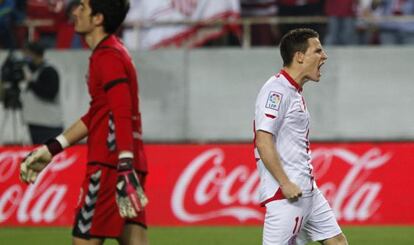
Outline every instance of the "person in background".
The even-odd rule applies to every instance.
[[[49,138],[57,136],[63,129],[63,118],[60,97],[60,86],[59,75],[56,69],[44,59],[45,49],[43,45],[37,42],[30,42],[24,46],[23,53],[28,66],[25,69],[25,80],[22,84],[22,91],[21,95],[22,103],[22,113],[24,121],[28,126],[32,143],[35,144],[42,144]]]
[[[381,21],[381,18],[379,18],[378,29],[379,29],[380,43],[382,45],[414,44],[414,21],[410,20],[403,21],[393,20],[386,20]],[[378,13],[379,11],[380,16],[387,17],[398,17],[409,16],[414,15],[414,0],[382,0],[379,4]]]
[[[379,40],[379,33],[378,28],[374,20],[378,19],[379,15],[378,11],[381,0],[359,0],[356,9],[356,24],[357,44],[362,45],[378,45],[380,41]]]
[[[80,49],[87,47],[82,40],[81,36],[75,32],[73,22],[74,22],[74,18],[72,14],[75,8],[79,5],[80,1],[78,0],[72,0],[66,5],[65,12],[65,20],[59,23],[59,27],[57,32],[56,43],[56,49],[65,49],[69,48]]]
[[[277,0],[241,0],[241,11],[242,17],[271,17],[277,15]],[[280,39],[279,34],[276,27],[269,24],[256,24],[251,26],[251,42],[252,46],[270,46],[275,45],[276,41]]]
[[[34,35],[33,39],[41,41],[44,46],[48,48],[54,48],[56,45],[56,39],[57,33],[59,29],[60,24],[65,18],[65,6],[66,0],[27,0],[27,7],[26,11],[27,15],[27,19],[32,20],[46,21],[50,23],[37,26],[34,30]]]
[[[0,0],[0,48],[8,49],[12,49],[16,48],[15,45],[15,36],[13,30],[13,14],[15,7],[15,2],[12,0]]]
[[[330,0],[325,2],[325,12],[328,17],[327,31],[324,44],[327,45],[351,45],[356,43],[356,30],[355,21],[356,0]]]
[[[278,0],[278,16],[283,17],[289,17],[295,16],[301,17],[324,16],[323,6],[323,0]],[[324,30],[324,24],[318,23],[281,23],[279,26],[280,36],[284,36],[288,32],[293,29],[298,28],[311,28],[317,31],[323,37],[324,35],[323,28]]]

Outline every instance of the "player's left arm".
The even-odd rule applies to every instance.
[[[132,99],[130,93],[129,81],[125,66],[120,55],[114,51],[109,51],[101,57],[98,64],[101,71],[102,81],[104,82],[103,87],[105,91],[110,110],[114,119],[116,144],[118,152],[118,174],[116,198],[119,210],[121,216],[130,218],[138,215],[138,212],[142,211],[148,201],[143,191],[136,173],[133,167],[134,158],[133,149],[132,106]],[[106,63],[109,59],[110,63]]]

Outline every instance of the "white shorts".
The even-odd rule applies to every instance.
[[[301,245],[311,241],[319,241],[334,237],[342,232],[337,222],[334,214],[327,201],[319,190],[315,190],[313,196],[299,198],[297,202],[291,202],[286,199],[269,202],[266,206],[266,212],[263,233],[263,245]]]

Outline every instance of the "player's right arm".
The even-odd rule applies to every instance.
[[[279,155],[277,152],[275,144],[273,142],[273,134],[260,130],[256,130],[256,146],[259,153],[260,157],[266,168],[271,174],[278,182],[281,188],[283,195],[288,199],[293,201],[298,199],[302,194],[301,190],[295,183],[291,182],[283,168]]]
[[[293,201],[302,195],[301,189],[289,179],[283,167],[274,139],[278,133],[284,121],[285,115],[289,107],[289,93],[284,87],[280,85],[281,83],[274,80],[276,78],[271,78],[262,88],[256,100],[255,119],[255,143],[261,160],[266,168],[277,182],[278,182],[284,196],[286,198]]]
[[[23,182],[28,183],[34,183],[38,175],[51,161],[54,155],[58,154],[65,148],[78,142],[87,136],[88,132],[87,127],[83,121],[84,117],[73,124],[62,134],[53,139],[49,139],[45,144],[40,146],[36,148],[26,156],[23,160],[20,165],[20,178]]]
[[[69,145],[71,145],[75,144],[86,137],[88,134],[88,130],[86,125],[83,120],[85,119],[79,119],[79,120],[72,124],[68,129],[63,132],[63,135],[67,141]]]

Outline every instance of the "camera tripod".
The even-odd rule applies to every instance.
[[[25,126],[23,122],[22,109],[22,105],[19,99],[19,94],[12,94],[16,91],[7,90],[5,94],[4,103],[4,111],[0,128],[0,143],[5,144],[14,144],[21,145],[25,142],[23,133]],[[5,136],[10,135],[9,138]],[[8,129],[6,132],[6,128]],[[6,126],[11,125],[8,127]]]
[[[22,131],[23,124],[22,119],[21,110],[7,109],[5,109],[4,114],[1,125],[0,138],[2,142],[2,144],[16,144],[21,145],[24,143]],[[11,138],[7,139],[5,130],[7,125],[10,125],[11,122],[11,131],[8,133],[11,134]]]

